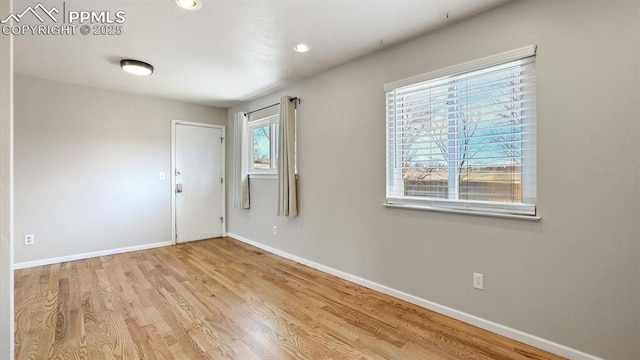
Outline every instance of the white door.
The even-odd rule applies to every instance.
[[[174,127],[175,143],[174,147],[175,205],[175,233],[177,243],[219,237],[223,235],[224,191],[223,177],[224,155],[224,150],[222,142],[224,128],[218,127],[201,126],[175,122]]]

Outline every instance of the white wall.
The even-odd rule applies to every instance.
[[[219,124],[226,123],[226,110],[174,101],[66,84],[22,76],[15,76],[15,262],[19,263],[113,249],[171,241],[170,126],[172,119]],[[24,246],[22,236],[29,233],[35,234],[35,246]],[[159,180],[159,172],[165,172],[166,180]]]
[[[302,97],[299,122],[300,218],[276,218],[275,180],[252,178],[252,209],[242,211],[228,207],[228,224],[230,232],[295,255],[584,352],[609,359],[640,359],[640,272],[640,225],[639,98],[640,16],[638,0],[594,1],[516,1],[427,35],[339,67],[229,111],[230,126],[233,112],[251,110],[277,101],[282,94]],[[538,206],[542,221],[533,222],[384,208],[385,180],[385,125],[383,84],[389,82],[531,44],[538,44]],[[472,290],[472,272],[485,273],[485,291]],[[278,225],[278,236],[271,235],[271,225]],[[227,153],[232,154],[233,144],[229,140]]]
[[[13,81],[13,58],[12,37],[0,35],[0,360],[8,360],[13,358],[14,342],[13,325],[14,321],[13,306],[14,282],[12,267],[13,262],[12,229],[12,150],[13,126],[12,103]],[[0,14],[7,14],[11,12],[12,1],[1,1],[0,6]]]

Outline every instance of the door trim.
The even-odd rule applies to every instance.
[[[224,140],[226,134],[224,125],[217,125],[211,124],[177,120],[171,120],[171,167],[169,175],[171,179],[171,242],[175,245],[177,244],[176,227],[176,197],[175,188],[176,184],[175,173],[175,158],[176,142],[175,134],[177,125],[183,125],[210,128],[216,128],[221,130],[223,138]],[[222,151],[221,172],[223,180],[221,198],[222,202],[221,204],[223,217],[222,228],[222,236],[226,235],[226,186],[227,182],[225,172],[225,161],[226,157],[225,152],[226,145],[224,141],[222,143]]]

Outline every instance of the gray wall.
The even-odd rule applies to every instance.
[[[172,119],[208,123],[225,124],[227,111],[210,107],[66,84],[16,75],[15,88],[15,258],[16,263],[161,242],[171,241],[170,126]],[[23,234],[35,233],[35,246],[23,246]],[[165,172],[166,180],[159,180],[159,172]]]
[[[277,101],[282,94],[301,97],[299,128],[300,218],[276,218],[276,181],[269,179],[252,179],[252,209],[242,211],[228,206],[228,231],[310,260],[597,356],[613,359],[640,359],[640,306],[640,225],[639,98],[640,16],[638,0],[595,1],[520,1],[516,1],[427,35],[339,67],[229,111],[229,126],[234,112],[255,109]],[[385,180],[385,125],[383,84],[489,55],[531,44],[538,44],[538,206],[542,221],[534,222],[384,208]],[[485,291],[472,290],[472,272],[485,274]],[[278,225],[278,236],[271,235],[271,225]],[[227,150],[230,155],[234,145],[229,140]]]
[[[14,343],[13,325],[14,321],[13,306],[14,280],[12,268],[13,261],[12,230],[12,206],[11,202],[12,186],[11,182],[12,168],[12,121],[13,52],[11,36],[0,35],[0,360],[6,360],[13,359]],[[0,14],[7,14],[11,12],[12,0],[0,2]]]

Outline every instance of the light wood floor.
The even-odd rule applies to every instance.
[[[16,271],[16,359],[270,359],[560,359],[552,355],[292,262],[228,238],[222,238],[169,247],[20,270]]]

